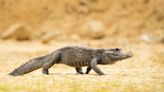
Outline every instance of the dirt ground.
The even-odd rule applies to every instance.
[[[99,47],[99,45],[96,46],[94,42],[87,42],[92,45],[87,45],[83,42],[74,43],[76,42],[66,42],[56,43],[56,42],[46,45],[40,42],[35,41],[31,41],[19,42],[9,40],[7,41],[1,41],[0,48],[1,53],[0,54],[0,92],[55,92],[84,92],[88,92],[92,91],[97,92],[164,92],[164,56],[163,58],[164,53],[163,44],[159,44],[154,46],[152,45],[148,45],[143,43],[139,44],[132,44],[129,46],[120,46],[128,50],[132,50],[134,53],[134,57],[130,59],[124,60],[113,65],[98,66],[107,74],[104,76],[99,76],[93,71],[88,75],[85,74],[83,75],[76,74],[75,69],[71,67],[64,65],[54,65],[50,70],[50,75],[43,75],[40,70],[35,71],[31,73],[21,76],[15,77],[9,76],[8,73],[18,66],[32,58],[42,55],[44,55],[56,49],[69,44],[75,45],[79,45],[91,47]],[[86,68],[84,66],[83,70],[84,72]],[[108,46],[111,47],[113,46]]]

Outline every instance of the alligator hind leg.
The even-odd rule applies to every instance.
[[[49,74],[49,73],[48,69],[52,66],[54,65],[55,61],[51,60],[52,61],[46,62],[43,66],[42,73],[45,74]]]
[[[83,74],[85,73],[83,73],[81,68],[75,68],[77,72],[78,73]]]
[[[48,62],[43,65],[42,73],[45,74],[49,74],[48,68],[49,69],[53,64],[54,66],[54,62]]]
[[[54,57],[51,57],[51,60],[43,64],[42,69],[43,67],[42,72],[44,74],[49,74],[49,73],[48,69],[52,66],[59,61],[61,60],[59,60],[60,58],[60,53],[56,53],[52,56]]]

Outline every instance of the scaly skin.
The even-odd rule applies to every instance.
[[[125,52],[122,50],[118,48],[110,49],[94,49],[81,47],[75,46],[67,46],[69,47],[64,47],[53,52],[45,56],[36,58],[24,64],[17,68],[12,72],[9,74],[14,76],[21,75],[28,73],[37,69],[42,68],[42,73],[45,74],[49,74],[49,73],[48,69],[55,64],[65,64],[70,66],[75,67],[76,71],[81,74],[83,74],[81,67],[85,66],[89,66],[87,68],[86,74],[88,74],[92,68],[96,73],[98,73],[100,75],[104,75],[104,74],[97,66],[97,64],[101,64],[105,65],[109,64],[113,64],[118,61],[121,60],[132,57],[133,56],[132,52]]]

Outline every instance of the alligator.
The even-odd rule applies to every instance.
[[[116,63],[118,61],[129,58],[133,56],[133,53],[130,51],[125,51],[120,48],[99,48],[92,48],[76,46],[65,46],[50,53],[44,56],[39,57],[32,59],[25,63],[20,66],[10,73],[9,74],[9,75],[16,76],[25,74],[33,71],[37,69],[42,68],[42,73],[45,74],[49,74],[49,73],[48,69],[55,64],[63,64],[74,67],[77,73],[84,74],[82,71],[82,67],[85,66],[87,66],[86,72],[84,73],[88,74],[92,69],[98,74],[101,75],[105,75],[100,68],[96,65],[107,65]]]

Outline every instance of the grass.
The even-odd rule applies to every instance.
[[[99,76],[93,74],[87,75],[82,75],[68,74],[70,75],[64,74],[60,74],[44,75],[32,73],[27,75],[22,76],[14,77],[8,75],[2,74],[1,75],[0,92],[154,92],[159,91],[157,92],[162,92],[164,91],[164,87],[163,85],[164,81],[160,81],[164,79],[164,76],[154,74],[149,80],[143,81],[145,80],[140,78],[145,77],[140,75],[138,76],[134,76],[130,78],[130,76],[127,76],[127,78],[120,76],[118,76],[123,78],[118,78],[118,79],[111,75]],[[137,77],[139,78],[134,78]]]

